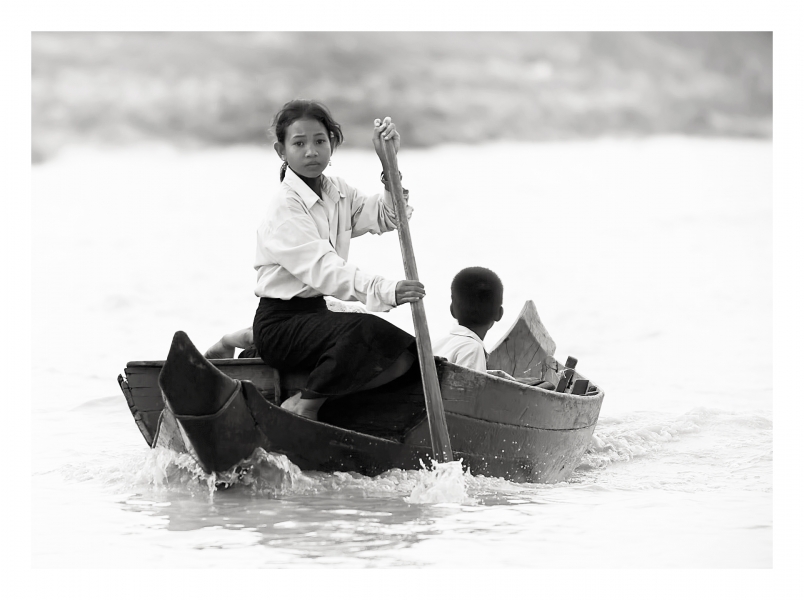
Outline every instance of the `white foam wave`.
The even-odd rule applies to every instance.
[[[739,413],[704,407],[697,407],[679,416],[671,416],[661,413],[639,412],[631,413],[620,419],[601,419],[588,450],[576,470],[581,471],[602,468],[614,462],[628,461],[657,451],[670,443],[677,442],[686,435],[699,433],[703,431],[725,431],[732,435],[748,430],[748,433],[772,429],[772,420],[764,415],[756,413]]]
[[[611,430],[599,426],[593,437],[589,450],[584,456],[578,468],[580,470],[604,467],[614,462],[628,461],[636,457],[645,455],[657,449],[667,443],[678,439],[683,434],[700,430],[700,425],[697,418],[684,415],[683,417],[670,419],[662,422],[647,424],[643,422],[635,423],[622,423]]]
[[[189,454],[176,452],[165,448],[155,448],[146,453],[145,462],[134,475],[132,483],[136,485],[145,485],[156,489],[169,491],[186,490],[192,493],[200,491],[212,494],[215,488],[215,477],[204,472],[196,461]]]

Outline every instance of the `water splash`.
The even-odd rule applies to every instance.
[[[133,477],[133,484],[145,485],[161,490],[173,491],[182,490],[187,490],[191,492],[203,491],[211,495],[215,488],[215,477],[203,471],[198,463],[188,453],[180,453],[164,448],[159,447],[151,450],[146,454],[145,462]]]
[[[547,485],[535,484],[514,484],[501,479],[473,476],[459,460],[414,470],[392,469],[374,477],[352,472],[303,472],[285,456],[256,449],[252,456],[225,472],[206,474],[191,456],[164,449],[149,450],[135,477],[135,485],[145,484],[153,488],[186,494],[206,494],[211,500],[215,493],[231,487],[236,493],[264,497],[319,495],[341,497],[384,497],[401,499],[410,505],[448,503],[464,505],[476,505],[524,494],[530,496],[542,489],[589,483],[589,478],[614,464],[629,462],[642,457],[650,457],[651,469],[661,470],[668,445],[687,439],[684,449],[685,460],[713,462],[723,438],[733,445],[744,437],[750,442],[757,434],[772,435],[772,421],[760,415],[735,413],[709,408],[696,408],[680,416],[646,411],[601,419],[590,446],[568,483]],[[733,469],[740,469],[739,475],[752,476],[757,461],[764,464],[773,457],[751,455],[745,464],[734,464]],[[691,436],[702,432],[714,434],[696,442]],[[676,486],[688,485],[676,477],[672,482]],[[756,484],[766,485],[763,479]]]
[[[216,490],[237,485],[253,494],[260,495],[274,496],[292,491],[302,492],[313,486],[313,480],[302,473],[300,469],[283,455],[268,452],[258,447],[251,456],[224,472],[207,474],[191,455],[162,448],[155,448],[148,453],[144,464],[134,478],[135,483],[144,484],[160,489],[175,491],[187,490],[192,492],[204,490],[211,498]]]
[[[302,493],[314,488],[314,480],[306,475],[284,455],[268,452],[261,448],[257,448],[249,458],[223,473],[214,474],[216,486],[222,485],[226,487],[237,485],[243,486],[254,494],[275,496],[292,491]]]
[[[277,497],[283,495],[309,495],[343,493],[352,496],[403,496],[405,501],[411,504],[453,503],[467,505],[479,504],[468,491],[476,479],[464,469],[461,460],[445,463],[436,463],[429,469],[422,464],[422,470],[409,470],[393,469],[374,477],[348,472],[304,472],[284,455],[268,452],[258,447],[251,456],[225,472],[207,474],[189,454],[176,452],[165,448],[155,448],[146,455],[145,462],[134,476],[133,483],[167,491],[209,494],[210,500],[218,490],[236,487],[239,491],[258,496]]]
[[[455,503],[462,504],[478,504],[476,500],[467,493],[467,478],[472,476],[464,473],[461,458],[460,460],[443,463],[436,463],[430,468],[423,467],[419,472],[419,479],[406,501],[413,504]]]

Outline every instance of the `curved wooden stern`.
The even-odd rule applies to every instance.
[[[446,364],[441,378],[442,394],[454,454],[462,458],[473,474],[498,477],[514,481],[553,483],[565,480],[577,465],[591,442],[603,398],[602,391],[590,396],[563,394],[500,378],[486,375],[456,365]],[[426,445],[428,441],[427,429],[420,426],[411,432],[404,442]]]

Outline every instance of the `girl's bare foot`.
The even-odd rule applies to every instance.
[[[307,418],[316,421],[318,420],[318,412],[320,408],[326,400],[326,398],[319,398],[315,399],[301,398],[301,391],[285,400],[280,407],[293,413]]]

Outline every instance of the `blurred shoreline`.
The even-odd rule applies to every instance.
[[[163,142],[182,148],[273,144],[268,132],[272,117],[285,101],[299,96],[323,100],[346,131],[345,148],[368,144],[373,117],[391,115],[399,125],[407,147],[428,147],[451,143],[472,144],[499,141],[544,141],[679,134],[700,137],[772,138],[772,33],[583,33],[482,32],[478,33],[272,32],[264,33],[32,33],[32,163],[44,162],[72,144],[126,145],[137,142]]]

